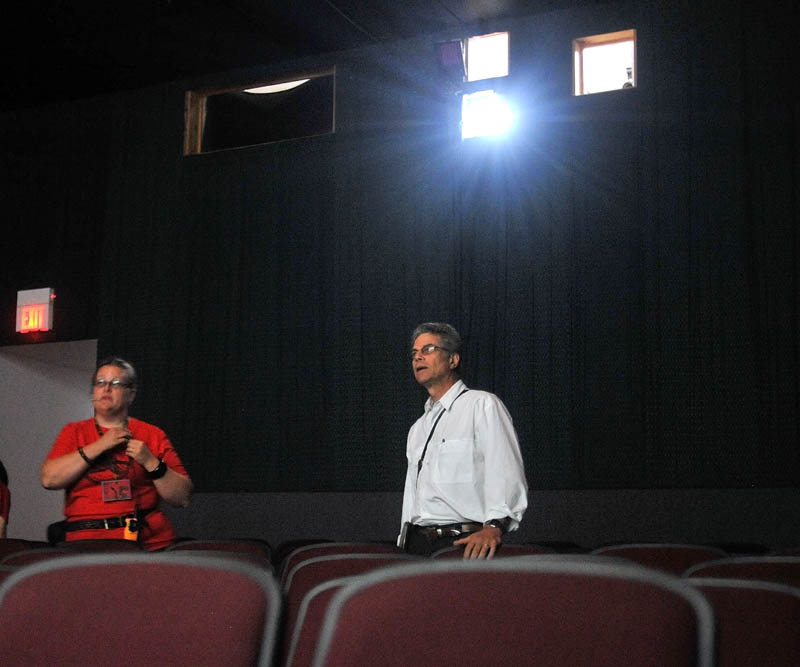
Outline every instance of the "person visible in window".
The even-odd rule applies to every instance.
[[[173,506],[187,506],[193,489],[192,482],[170,441],[160,428],[129,416],[128,412],[137,392],[136,372],[130,363],[120,358],[110,358],[100,362],[92,378],[93,418],[68,424],[62,429],[42,466],[41,481],[46,489],[65,489],[65,521],[63,525],[67,541],[87,539],[132,539],[148,550],[157,550],[169,546],[176,538],[172,525],[158,505],[161,499]]]
[[[9,481],[7,471],[1,460],[0,463],[0,538],[6,538],[7,534],[7,527],[9,519],[10,507],[11,506],[10,493],[8,486]]]
[[[463,546],[465,559],[492,558],[501,544],[503,533],[517,529],[527,506],[527,485],[517,436],[507,409],[497,396],[489,392],[469,389],[460,378],[461,338],[455,328],[446,323],[424,323],[413,331],[410,358],[414,377],[429,393],[423,414],[410,429],[407,440],[408,471],[406,477],[398,545],[415,554],[426,555],[450,545]]]

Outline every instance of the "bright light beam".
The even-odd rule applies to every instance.
[[[507,133],[511,128],[514,122],[514,113],[507,99],[491,90],[486,90],[468,94],[464,94],[462,98],[462,108],[461,135],[463,139],[486,136],[498,136]]]

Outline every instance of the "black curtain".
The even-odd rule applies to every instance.
[[[127,355],[143,375],[135,414],[166,428],[202,491],[382,491],[402,488],[406,431],[421,411],[426,394],[414,385],[406,355],[411,328],[422,320],[449,320],[464,334],[467,383],[499,393],[515,419],[532,488],[779,486],[800,482],[798,451],[798,67],[793,57],[798,6],[789,1],[761,6],[708,0],[703,2],[613,3],[511,21],[511,75],[504,87],[521,103],[517,131],[504,142],[461,142],[457,135],[457,98],[440,77],[432,40],[417,39],[336,56],[336,131],[333,135],[182,158],[183,88],[177,85],[115,98],[101,285],[100,352]],[[638,34],[638,88],[576,98],[571,93],[571,39],[633,26]]]

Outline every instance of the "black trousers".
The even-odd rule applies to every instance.
[[[430,538],[410,527],[407,537],[405,549],[407,553],[414,555],[429,556],[433,553],[439,550],[453,545],[454,541],[461,539],[472,533],[465,533],[455,536],[450,536]]]

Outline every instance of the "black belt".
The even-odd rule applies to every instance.
[[[467,523],[455,523],[451,524],[426,526],[414,525],[410,527],[412,531],[429,539],[434,539],[442,537],[455,537],[463,534],[477,531],[483,529],[483,524],[469,522]]]
[[[99,530],[103,529],[108,530],[122,528],[126,526],[126,520],[133,519],[138,520],[142,520],[144,516],[154,510],[139,511],[135,514],[97,519],[90,519],[75,521],[68,521],[63,528],[67,532],[82,530]]]

